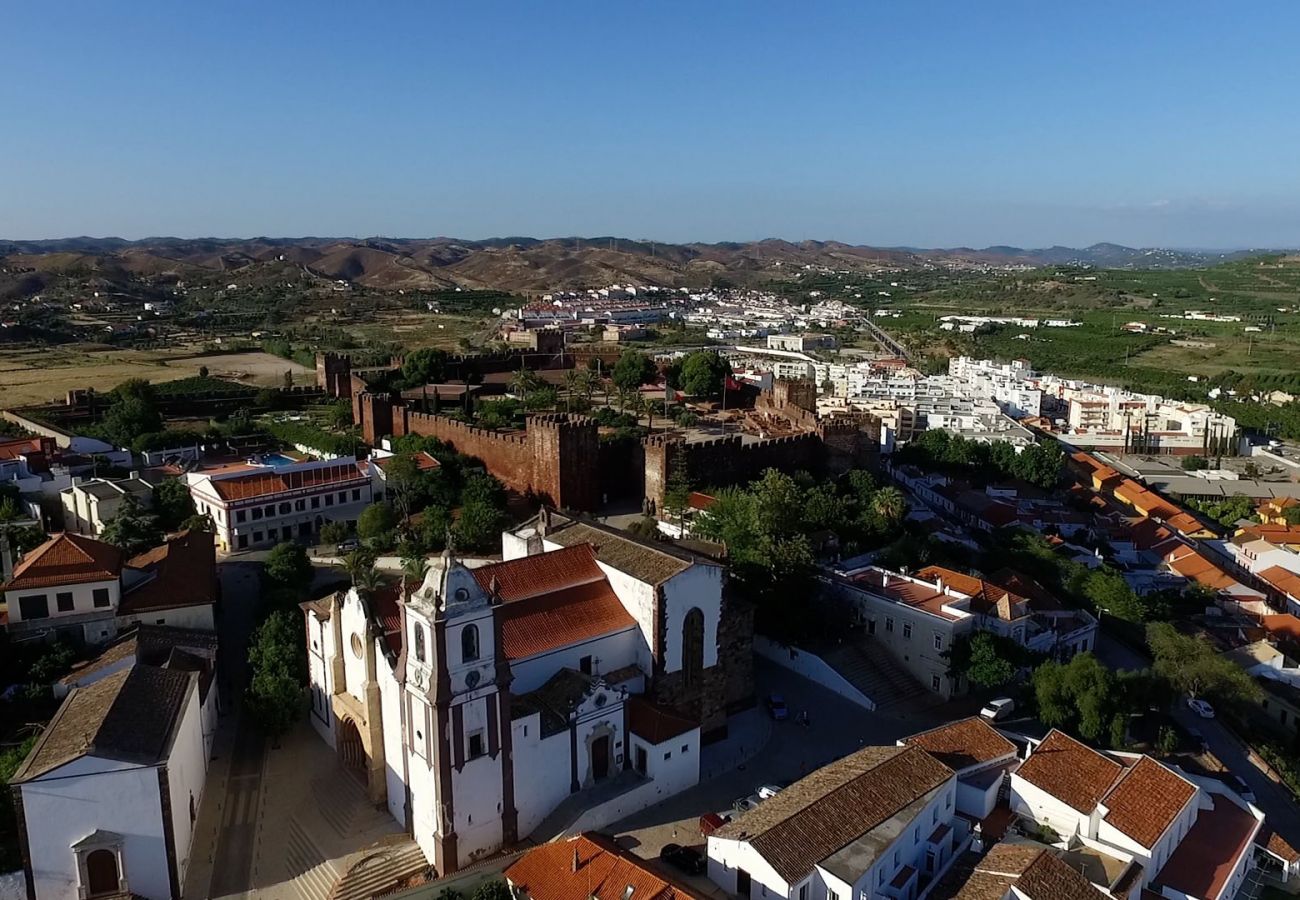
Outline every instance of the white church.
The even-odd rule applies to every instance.
[[[447,555],[405,599],[401,585],[361,594],[356,589],[304,605],[311,679],[312,724],[366,783],[372,800],[383,804],[410,831],[438,873],[446,874],[531,835],[539,839],[607,824],[698,783],[701,739],[725,734],[727,707],[753,701],[748,627],[725,627],[724,567],[669,545],[641,542],[602,525],[545,511],[530,523],[503,536],[503,561],[471,569]]]

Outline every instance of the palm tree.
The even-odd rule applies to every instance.
[[[887,486],[876,491],[871,500],[871,509],[878,517],[891,524],[896,524],[902,521],[907,514],[909,507],[906,497],[897,487]]]
[[[373,572],[374,558],[369,552],[363,549],[356,549],[343,556],[342,565],[354,586],[358,586],[358,582],[363,576],[365,572]]]
[[[566,391],[566,411],[572,412],[572,401],[575,394],[578,393],[581,380],[577,369],[571,369],[566,371],[564,378],[564,383]]]
[[[542,383],[540,378],[536,373],[521,366],[519,370],[512,375],[510,382],[510,392],[521,400],[531,392],[539,387]]]
[[[382,584],[382,577],[377,569],[371,567],[359,571],[353,578],[353,587],[360,593],[364,593],[368,594],[378,589]]]
[[[401,564],[402,574],[402,588],[401,595],[404,599],[408,595],[407,584],[417,585],[422,584],[430,568],[429,560],[422,554],[410,553],[412,554],[403,556]]]
[[[589,369],[576,370],[577,376],[578,389],[584,400],[590,403],[596,390],[601,385],[601,380],[598,374],[594,371]]]

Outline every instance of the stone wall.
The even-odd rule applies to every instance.
[[[687,444],[681,437],[655,436],[645,439],[645,496],[661,507],[665,489],[677,468],[684,465],[691,485],[721,487],[747,483],[757,479],[766,468],[776,468],[789,472],[804,469],[815,472],[822,470],[826,464],[822,438],[814,432],[747,443],[738,435]]]
[[[497,432],[443,416],[414,411],[404,403],[384,395],[364,393],[357,396],[353,412],[365,440],[373,446],[386,436],[399,437],[409,434],[438,438],[459,452],[479,459],[488,471],[509,488],[556,507],[585,511],[597,511],[600,503],[600,471],[598,429],[593,418],[563,414],[530,415],[524,432]]]

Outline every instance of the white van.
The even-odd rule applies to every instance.
[[[1000,721],[1008,717],[1014,711],[1015,705],[1014,701],[1009,698],[999,698],[991,701],[980,711],[980,715],[991,722],[995,722]]]

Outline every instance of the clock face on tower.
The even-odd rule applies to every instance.
[[[473,689],[478,685],[481,679],[481,674],[479,670],[470,670],[465,677],[465,681],[468,688]]]

